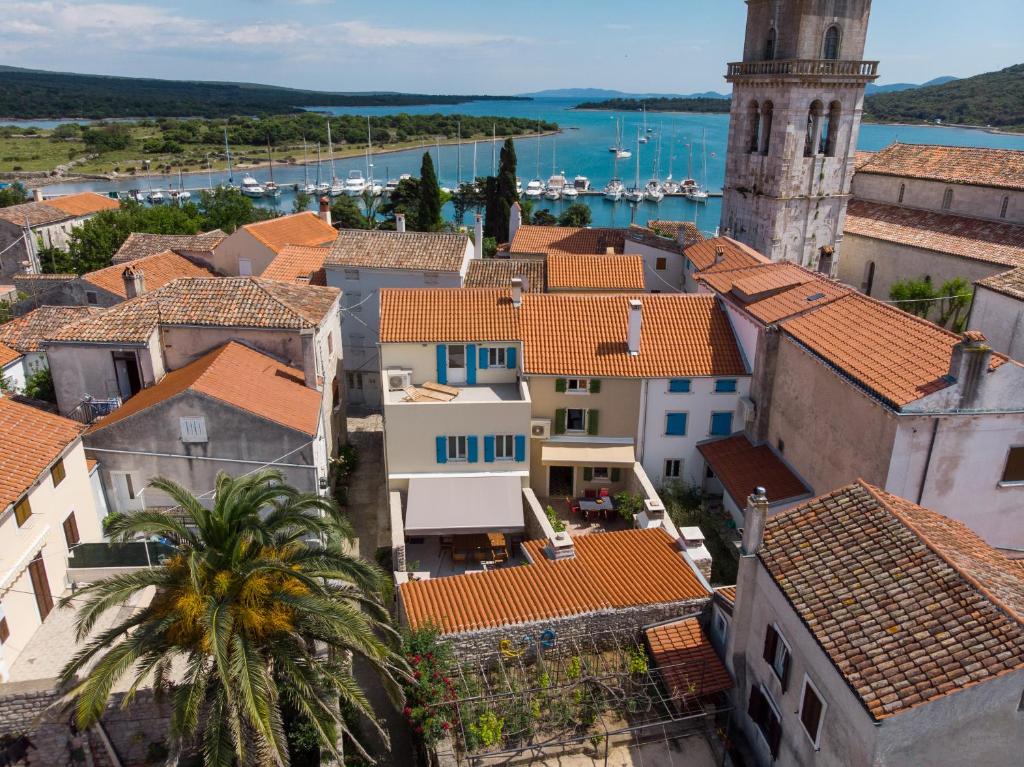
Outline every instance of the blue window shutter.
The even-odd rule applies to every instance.
[[[481,370],[488,369],[488,349],[482,346],[479,351],[479,367]]]
[[[669,383],[669,393],[686,393],[690,392],[690,379],[671,379]]]
[[[437,382],[441,384],[447,384],[447,352],[445,344],[439,344],[436,346],[437,372]]]
[[[475,385],[477,381],[477,349],[476,345],[471,344],[466,347],[467,382],[470,385]]]
[[[445,436],[438,436],[435,438],[436,446],[436,455],[437,463],[444,464],[447,462],[447,441]]]
[[[495,461],[495,435],[484,435],[484,461],[488,463]]]
[[[668,413],[666,420],[666,434],[673,436],[684,436],[686,433],[687,419],[687,413]]]
[[[467,462],[474,463],[478,461],[478,438],[474,435],[467,436]]]
[[[517,347],[508,347],[506,351],[506,368],[511,369],[515,369],[517,365]]]
[[[737,391],[737,383],[736,379],[717,379],[715,383],[715,393],[733,393]]]
[[[732,426],[733,412],[720,412],[712,414],[711,425],[711,436],[726,436],[732,433]]]
[[[514,458],[516,462],[521,462],[525,461],[526,439],[525,435],[518,434],[514,436]]]

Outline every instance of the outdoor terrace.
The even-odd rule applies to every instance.
[[[407,387],[403,389],[385,391],[385,405],[406,405],[413,406],[427,404],[469,404],[515,402],[530,402],[528,388],[526,382],[466,385],[457,386],[441,385],[431,382],[426,382],[419,385]]]

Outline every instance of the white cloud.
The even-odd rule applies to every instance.
[[[333,28],[343,33],[347,44],[365,47],[385,47],[408,46],[433,47],[472,47],[503,43],[523,43],[526,39],[508,35],[495,35],[455,30],[436,30],[416,28],[385,27],[362,21],[344,21],[333,24]]]

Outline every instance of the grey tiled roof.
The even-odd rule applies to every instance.
[[[346,230],[339,231],[325,262],[325,266],[367,268],[425,270],[443,272],[458,272],[461,268],[469,241],[465,235],[448,233]]]

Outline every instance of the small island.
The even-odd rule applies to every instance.
[[[614,98],[605,100],[581,102],[573,108],[581,110],[639,111],[646,106],[647,112],[680,112],[703,113],[718,113],[727,114],[730,109],[730,98],[682,97],[659,97],[650,99],[630,98]]]

